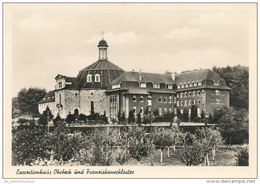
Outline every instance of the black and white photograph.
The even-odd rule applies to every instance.
[[[177,178],[186,177],[175,170],[189,171],[187,177],[212,177],[208,172],[200,172],[206,169],[216,178],[220,176],[250,178],[256,177],[257,151],[257,105],[256,86],[257,54],[257,3],[3,3],[4,88],[4,117],[3,128],[4,163],[10,172],[4,171],[5,176],[26,178],[43,177],[97,178],[101,177],[152,178]],[[152,174],[156,169],[162,172]],[[171,175],[171,169],[177,173]]]

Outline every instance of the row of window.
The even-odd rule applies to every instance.
[[[225,103],[225,102],[224,98],[219,99],[221,98],[211,98],[211,104],[216,104],[214,103],[218,104],[221,103]]]
[[[168,103],[166,102],[171,103],[172,103],[172,96],[169,96],[167,101],[167,97],[159,97],[158,101],[159,99],[159,103]],[[142,96],[140,96],[139,100],[140,102],[144,102],[144,97]],[[137,102],[137,98],[134,94],[133,98],[133,102]],[[176,103],[176,98],[174,98],[174,103]]]
[[[100,82],[100,74],[96,74],[94,75],[95,77],[94,78],[95,82]],[[89,74],[87,76],[87,81],[88,83],[92,82],[92,76],[93,75]]]
[[[178,94],[177,93],[177,98],[181,98],[186,97],[196,96],[197,95],[198,96],[202,94],[205,94],[205,91],[203,90],[198,90],[196,91],[182,92]]]
[[[197,115],[200,116],[202,111],[204,111],[204,110],[203,108],[201,112],[199,107],[198,109],[197,107]],[[184,113],[184,109],[180,109],[180,113],[183,114]],[[188,109],[188,113],[190,116],[191,112],[191,109]]]
[[[204,105],[205,101],[205,99],[196,99],[198,100],[194,99],[192,100],[178,101],[177,102],[177,107],[181,106],[196,105],[200,105],[200,104]]]
[[[196,81],[188,82],[177,84],[177,89],[186,88],[193,87],[202,86],[202,80],[200,81]]]
[[[159,113],[160,117],[163,113],[163,111],[166,115],[169,111],[171,113],[172,112],[172,108],[164,108],[164,109],[160,107],[159,109]],[[132,110],[134,114],[139,113],[136,111],[136,107],[134,105]],[[144,112],[144,108],[142,107],[140,107],[140,114],[143,114]]]

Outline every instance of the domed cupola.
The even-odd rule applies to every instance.
[[[99,59],[107,59],[107,49],[108,45],[106,41],[102,38],[102,41],[101,39],[98,45],[99,51]]]
[[[119,67],[111,62],[107,60],[107,51],[108,45],[106,41],[102,38],[99,43],[98,45],[99,51],[99,60],[91,64],[85,68],[79,71],[79,73],[77,77],[78,79],[79,84],[79,88],[92,89],[104,89],[115,79],[125,71]]]

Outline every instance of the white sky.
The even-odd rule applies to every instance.
[[[100,33],[103,29],[105,33],[104,37],[109,46],[108,55],[109,60],[125,70],[140,69],[145,72],[154,72],[163,73],[167,70],[179,72],[187,70],[217,66],[221,67],[229,65],[233,66],[238,64],[248,66],[249,50],[249,13],[247,4],[215,4],[211,3],[199,4],[150,3],[144,4],[139,3],[125,4],[100,3],[56,4],[32,4],[28,3],[19,5],[13,13],[12,32],[12,67],[13,87],[12,96],[16,96],[19,90],[24,87],[41,87],[50,90],[54,89],[56,75],[60,74],[75,77],[81,69],[98,60],[98,50],[97,45],[101,37]]]

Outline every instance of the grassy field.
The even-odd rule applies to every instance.
[[[151,161],[153,161],[153,166],[184,166],[186,165],[182,163],[172,156],[170,155],[169,159],[167,156],[167,148],[165,148],[163,154],[163,161],[161,164],[160,159],[160,152],[159,150],[155,150],[153,154],[153,159],[151,158],[151,154],[149,157],[143,158],[140,162],[140,166],[151,166]],[[218,148],[220,149],[216,152],[216,156],[214,162],[210,153],[209,158],[211,166],[235,166],[236,164],[236,159],[235,155],[236,153],[236,149],[234,148],[229,148],[231,149],[226,148],[222,147],[224,148]],[[138,164],[139,163],[135,160],[131,158],[123,165],[128,166],[137,166]],[[116,166],[120,165],[116,160],[115,158],[117,154],[117,150],[115,150],[114,153],[114,159],[112,165],[112,166]],[[203,165],[203,164],[204,163],[200,164]]]

